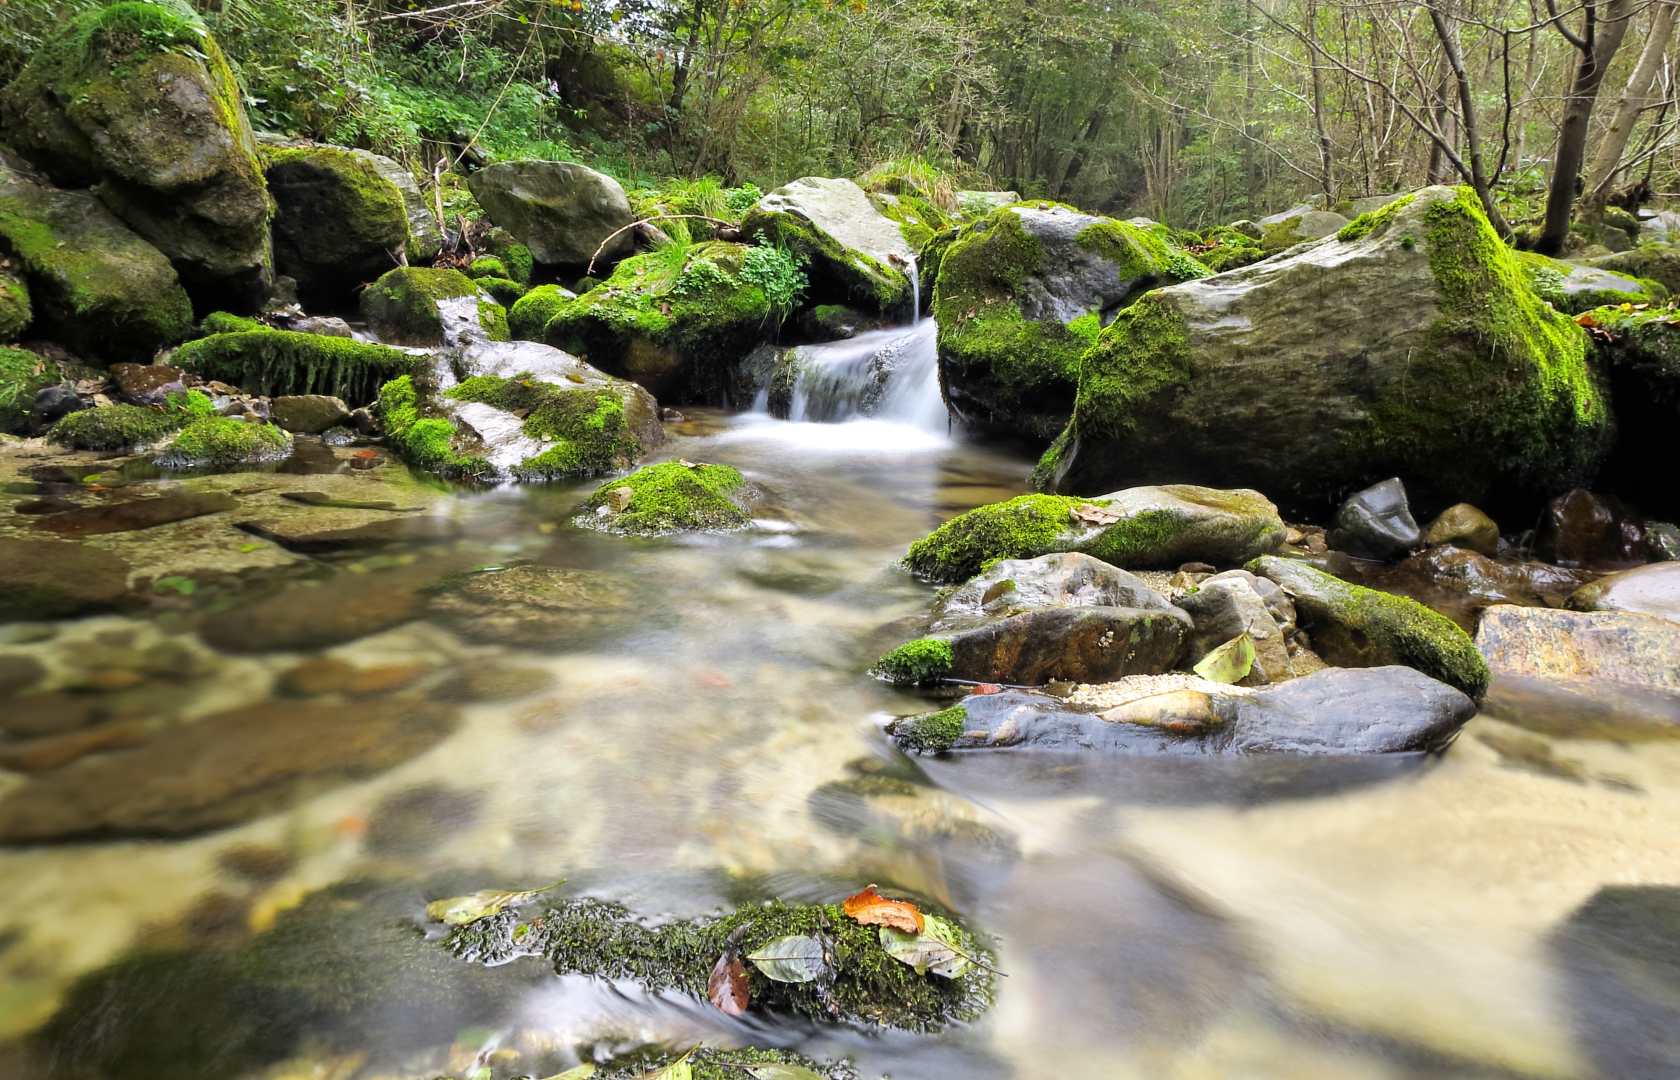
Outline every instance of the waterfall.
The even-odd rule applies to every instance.
[[[920,321],[919,280],[919,268],[916,260],[913,256],[907,260],[908,275],[912,289],[913,304],[911,326],[915,327]]]
[[[939,389],[935,324],[930,318],[910,326],[867,332],[846,340],[781,350],[767,390],[759,392],[756,409],[797,422],[835,423],[863,419],[899,423],[942,435],[948,431],[948,414]]]

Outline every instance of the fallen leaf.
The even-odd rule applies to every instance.
[[[359,815],[348,815],[334,822],[333,829],[338,835],[349,837],[358,837],[363,835],[368,831],[369,825],[367,818]]]
[[[819,1074],[802,1066],[780,1063],[772,1063],[745,1067],[745,1072],[756,1080],[823,1080]]]
[[[924,930],[924,918],[916,905],[908,901],[887,898],[878,893],[876,885],[872,883],[861,891],[845,899],[842,905],[843,913],[861,924],[890,927],[907,933],[918,934]]]
[[[596,1066],[591,1063],[584,1063],[575,1067],[549,1077],[543,1078],[543,1080],[587,1080],[587,1078],[593,1077],[597,1070]]]
[[[879,931],[879,939],[884,950],[895,959],[912,967],[921,975],[932,973],[950,979],[958,978],[970,967],[970,961],[962,948],[960,931],[948,921],[933,915],[924,915],[924,931],[911,935],[883,926]]]
[[[563,881],[556,881],[546,886],[526,891],[481,890],[472,894],[433,901],[425,909],[428,918],[451,925],[463,925],[497,913],[509,907],[519,907],[558,887]]]
[[[775,981],[789,983],[804,983],[814,981],[821,977],[827,968],[826,951],[821,941],[809,935],[790,935],[770,940],[747,957],[765,976]]]
[[[667,1066],[643,1074],[638,1080],[693,1080],[693,1074],[692,1067],[689,1062],[691,1052]]]
[[[708,997],[711,1003],[727,1015],[736,1016],[744,1015],[750,1004],[749,982],[746,969],[738,953],[730,948],[721,955],[711,971],[708,981]]]
[[[1246,632],[1215,648],[1200,660],[1193,668],[1195,674],[1210,681],[1227,684],[1236,684],[1249,674],[1255,661],[1255,651],[1252,637]]]
[[[1003,691],[1001,685],[994,683],[979,683],[972,689],[972,694],[976,696],[985,696],[997,694]]]
[[[1120,518],[1119,514],[1104,507],[1094,504],[1087,503],[1074,506],[1070,511],[1070,516],[1077,522],[1093,525],[1106,525],[1116,523]]]
[[[1598,321],[1594,316],[1592,312],[1588,311],[1577,315],[1575,320],[1577,324],[1583,327],[1594,327],[1598,325]]]

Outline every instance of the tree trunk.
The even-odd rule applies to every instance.
[[[1592,111],[1606,72],[1625,35],[1634,0],[1609,0],[1604,17],[1595,28],[1596,4],[1586,5],[1586,33],[1577,46],[1580,58],[1565,105],[1542,228],[1534,246],[1541,253],[1555,255],[1564,250],[1584,159]]]
[[[1651,96],[1675,24],[1676,4],[1668,0],[1655,0],[1647,39],[1643,50],[1617,103],[1616,111],[1598,146],[1586,189],[1591,203],[1603,203],[1641,112],[1653,103]]]
[[[1458,41],[1437,0],[1429,0],[1428,9],[1459,97],[1463,138],[1469,154],[1469,177],[1491,225],[1503,237],[1509,237],[1511,231],[1498,208],[1492,192],[1492,183],[1485,166],[1479,127],[1474,109],[1474,96],[1458,45]]]

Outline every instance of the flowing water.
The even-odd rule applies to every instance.
[[[1659,1076],[1676,1051],[1680,743],[1575,726],[1570,705],[1532,694],[1476,720],[1443,757],[1115,761],[1013,756],[912,761],[889,749],[878,724],[927,703],[866,678],[870,660],[915,631],[934,592],[894,567],[906,544],[955,512],[1021,492],[1031,462],[965,442],[929,404],[932,322],[813,350],[798,421],[698,411],[676,426],[664,456],[733,464],[766,492],[751,530],[645,541],[604,535],[567,522],[591,484],[448,492],[322,449],[290,472],[172,481],[133,472],[129,492],[227,490],[252,507],[305,486],[341,501],[389,499],[431,523],[384,548],[288,557],[262,542],[227,547],[250,565],[139,614],[7,630],[6,656],[36,659],[75,700],[136,703],[147,732],[175,731],[171,755],[114,748],[73,765],[131,754],[121,784],[151,783],[155,802],[123,810],[136,835],[89,835],[0,848],[0,1076],[273,1078],[465,1075],[460,1055],[506,1048],[494,1076],[547,1075],[586,1055],[650,1042],[788,1045],[818,1057],[849,1056],[868,1078]],[[868,882],[937,899],[994,938],[1003,977],[995,1009],[975,1025],[932,1037],[825,1030],[533,969],[498,969],[495,1001],[434,1003],[361,939],[279,940],[255,978],[275,996],[230,997],[191,962],[244,949],[320,888],[365,881],[408,919],[443,888],[530,887],[563,876],[574,891],[619,899],[652,917],[696,915],[762,897],[836,900]],[[486,580],[519,566],[571,571],[605,584],[600,612],[520,619],[516,593],[464,622],[448,607],[402,605],[473,569]],[[256,708],[268,723],[320,724],[288,782],[263,789],[261,806],[216,802],[219,719]],[[459,723],[397,760],[368,764],[365,731],[391,702],[408,717],[379,739],[404,740],[427,709],[449,708]],[[386,676],[301,698],[296,668],[325,655]],[[106,808],[111,774],[34,795],[47,820],[64,806]],[[217,544],[224,515],[150,529],[159,553]],[[886,346],[907,356],[866,411],[867,362]],[[357,525],[389,512],[327,507],[313,526]],[[295,1007],[309,982],[348,988],[329,1008]],[[0,798],[25,790],[29,776],[0,772]],[[255,640],[287,619],[302,628],[285,642]],[[41,496],[40,485],[13,483],[7,504]],[[70,989],[92,971],[96,993]]]

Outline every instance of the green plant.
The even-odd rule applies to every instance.
[[[764,294],[778,322],[784,321],[794,309],[807,288],[808,279],[798,260],[788,251],[779,247],[760,244],[749,249],[743,258],[740,273],[741,280],[758,287]]]

